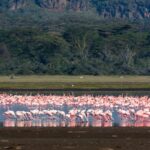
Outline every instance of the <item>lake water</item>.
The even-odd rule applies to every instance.
[[[104,91],[100,93],[99,91],[86,93],[83,91],[80,93],[73,92],[64,94],[60,93],[55,93],[55,95],[47,93],[45,96],[44,94],[40,95],[35,93],[31,93],[34,95],[24,95],[22,92],[22,95],[14,93],[12,95],[8,94],[0,94],[0,118],[1,126],[6,127],[70,127],[83,126],[90,127],[88,126],[96,127],[127,126],[144,126],[150,126],[150,104],[150,98],[149,91],[124,91],[124,93],[120,91],[119,92],[111,91],[112,92]]]

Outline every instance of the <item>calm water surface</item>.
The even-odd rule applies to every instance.
[[[60,106],[58,107],[53,105],[47,105],[43,107],[35,106],[30,107],[26,105],[22,104],[5,105],[0,105],[0,126],[9,127],[68,127],[85,126],[100,127],[121,126],[136,126],[136,127],[140,126],[144,127],[146,126],[150,126],[150,117],[144,118],[136,118],[130,114],[130,117],[122,116],[120,114],[118,109],[122,109],[126,111],[130,109],[127,105],[123,107],[118,105],[117,107],[115,106],[111,107],[103,106],[96,107],[92,105],[76,106],[71,106],[64,103],[60,108]],[[61,113],[56,113],[56,112],[52,115],[38,114],[34,114],[34,118],[32,119],[25,119],[9,118],[9,119],[5,117],[4,113],[8,111],[8,109],[13,111],[15,112],[20,111],[31,112],[34,110],[38,110],[41,112],[45,110],[49,110],[62,111],[66,114],[71,110],[75,108],[81,111],[75,116],[72,119],[64,117]],[[64,95],[64,93],[69,95],[73,95],[75,96],[89,94],[94,96],[101,95],[111,95],[116,96],[120,95],[137,96],[150,96],[150,92],[148,91],[123,91],[125,92],[119,91],[109,91],[97,92],[99,91],[92,92],[88,91],[88,92],[84,91],[80,92],[74,91],[70,92],[70,90],[68,93],[61,91],[62,92],[57,91],[59,92],[55,92],[45,93],[47,94]],[[108,116],[107,120],[104,116],[96,117],[89,111],[90,109],[95,110],[93,109],[98,109],[102,111],[103,112],[107,112],[107,111],[111,112],[111,118]],[[86,114],[86,118],[82,118],[81,119],[80,114],[83,109]],[[38,94],[33,92],[31,93],[26,93],[29,94]],[[132,108],[135,110],[138,108]]]

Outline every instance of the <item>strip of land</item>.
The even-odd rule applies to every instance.
[[[0,89],[48,89],[61,89],[68,90],[66,89],[76,90],[85,89],[85,90],[89,89],[90,90],[95,89],[93,90],[98,90],[105,89],[103,90],[112,89],[133,89],[137,90],[140,89],[149,90],[150,88],[150,76],[83,76],[85,75],[79,76],[47,76],[49,75],[41,76],[37,76],[33,75],[35,76],[0,76]]]
[[[81,127],[83,128],[77,127],[79,128],[1,128],[0,131],[0,149],[21,150],[56,150],[66,150],[70,149],[75,150],[148,150],[150,146],[150,128],[133,128],[135,127],[127,128],[119,128],[115,127],[109,128],[87,128]]]
[[[87,76],[81,75],[83,76],[0,76],[0,89],[80,89],[78,90],[83,89],[150,89],[150,76]]]

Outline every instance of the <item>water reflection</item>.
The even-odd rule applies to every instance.
[[[121,127],[119,126],[124,127],[150,127],[150,121],[146,121],[140,122],[142,121],[137,121],[133,123],[131,122],[123,121],[118,124],[117,122],[117,124],[112,122],[100,122],[96,121],[90,124],[88,123],[79,123],[75,122],[67,123],[63,122],[59,123],[55,121],[51,122],[53,121],[44,121],[46,122],[38,121],[21,121],[9,120],[5,120],[1,126],[6,127],[79,127],[77,126],[82,127],[90,127],[88,126],[97,127],[113,127],[111,126],[117,127]]]
[[[73,122],[68,123],[64,122],[59,123],[55,121],[44,121],[44,122],[40,120],[36,121],[21,121],[9,120],[5,120],[3,123],[3,127],[90,127],[88,126],[97,127],[111,127],[113,125],[112,122],[101,122],[97,121],[90,123]]]

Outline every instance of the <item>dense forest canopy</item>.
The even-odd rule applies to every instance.
[[[53,0],[49,1],[39,0],[1,0],[0,5],[0,74],[69,74],[73,75],[80,74],[106,75],[113,74],[127,74],[150,75],[150,33],[149,20],[150,2],[147,0],[133,0],[129,1],[125,0],[70,0],[69,2],[65,0]],[[134,13],[130,10],[134,7]]]

